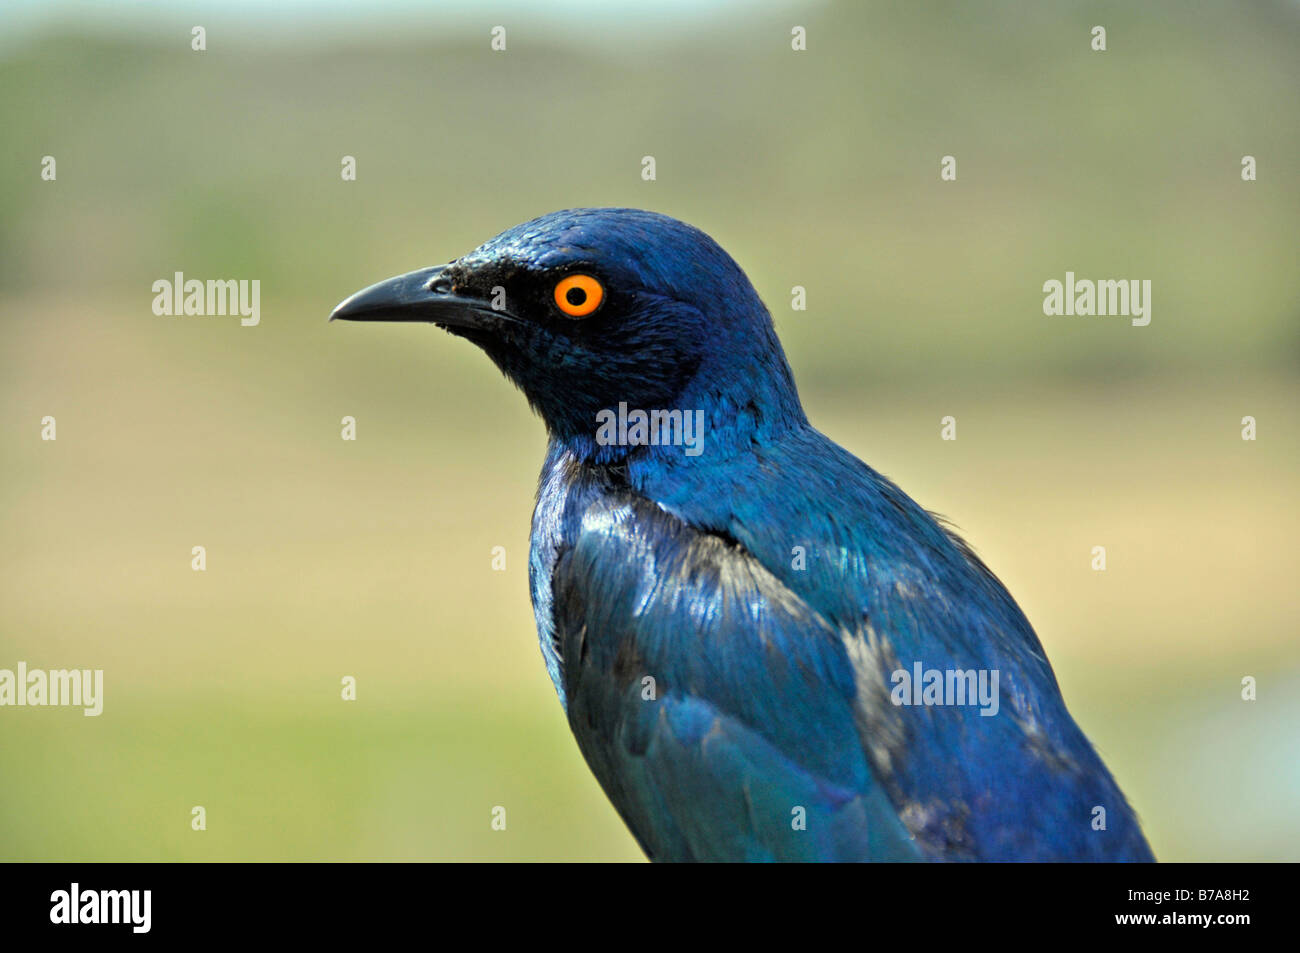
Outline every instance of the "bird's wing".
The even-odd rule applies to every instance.
[[[1095,751],[1069,714],[1041,645],[1025,617],[1005,589],[964,544],[893,484],[813,430],[712,466],[641,476],[642,489],[689,528],[736,542],[735,552],[756,563],[784,588],[802,616],[841,636],[815,655],[813,682],[782,686],[767,702],[769,716],[819,690],[854,691],[856,728],[871,771],[925,857],[949,859],[1151,859],[1134,814]],[[895,704],[896,673],[919,671],[983,674],[990,688],[996,674],[995,704]],[[814,744],[838,753],[849,743],[833,711],[812,708],[798,729]],[[798,666],[810,666],[810,642],[793,636],[781,645]],[[775,663],[768,655],[761,664],[749,659],[747,678]],[[704,614],[723,608],[702,591]],[[728,633],[750,624],[729,621]]]
[[[574,522],[557,552],[551,577],[553,637],[571,726],[594,773],[652,859],[914,860],[921,855],[867,761],[862,732],[872,721],[855,684],[842,635],[741,548],[713,534],[698,532],[655,505],[632,493],[597,493],[569,511]]]

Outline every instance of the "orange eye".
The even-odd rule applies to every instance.
[[[558,308],[565,314],[572,317],[584,317],[592,313],[601,305],[604,295],[604,288],[597,279],[585,274],[575,274],[566,277],[556,284],[554,291],[554,300]]]

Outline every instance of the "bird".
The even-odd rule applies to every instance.
[[[809,423],[770,313],[740,265],[702,230],[661,213],[629,208],[574,208],[515,225],[456,260],[378,282],[339,303],[330,320],[428,322],[477,345],[520,391],[546,424],[548,439],[531,527],[529,582],[541,652],[579,750],[648,860],[685,862],[841,862],[1154,861],[1137,817],[1093,746],[1069,713],[1042,645],[1014,598],[953,528]]]

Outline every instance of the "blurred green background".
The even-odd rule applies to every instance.
[[[104,668],[105,711],[0,708],[0,860],[638,859],[641,855],[577,754],[537,651],[526,578],[527,535],[544,428],[482,355],[431,327],[327,325],[333,304],[373,280],[455,257],[513,223],[568,205],[635,205],[682,217],[713,235],[745,268],[773,312],[814,423],[962,529],[1036,624],[1072,710],[1114,771],[1162,860],[1300,859],[1300,656],[1297,646],[1300,125],[1300,10],[1294,2],[686,4],[514,3],[488,14],[468,4],[288,5],[271,14],[252,4],[10,5],[0,16],[0,667]],[[1065,274],[1153,281],[1152,322],[1043,316],[1041,285]],[[172,275],[261,280],[261,326],[244,329],[234,317],[155,317],[151,284]],[[957,157],[958,181],[939,182],[940,156]],[[1089,50],[1092,25],[1108,28],[1108,52]],[[507,52],[489,50],[489,28],[507,27]],[[958,441],[939,440],[942,416],[958,418]],[[339,700],[342,676],[358,678],[358,701]],[[790,310],[791,286],[807,287],[808,311]],[[1240,180],[1244,154],[1258,158],[1258,182]],[[57,417],[58,441],[40,441],[42,416]],[[807,52],[789,49],[794,24],[808,28]],[[357,182],[341,181],[341,156],[357,157]],[[207,572],[190,570],[193,545],[207,546]],[[658,180],[641,181],[641,156],[656,156]],[[342,416],[356,416],[358,441],[340,440]],[[1092,546],[1107,547],[1108,571],[1091,571]],[[1240,439],[1242,416],[1257,417],[1259,440]],[[1258,701],[1240,700],[1244,675],[1258,678]],[[41,156],[56,156],[57,181],[41,181]],[[207,28],[207,51],[189,49],[193,25]],[[207,808],[207,831],[190,830],[192,806]],[[491,570],[492,547],[506,547],[506,571]],[[490,829],[496,805],[507,808],[507,830]]]

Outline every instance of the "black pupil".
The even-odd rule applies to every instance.
[[[587,294],[585,290],[580,287],[575,286],[568,289],[565,295],[566,301],[571,305],[575,307],[580,307],[587,301]]]

